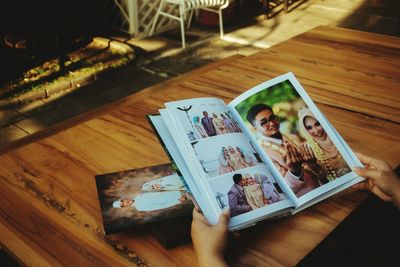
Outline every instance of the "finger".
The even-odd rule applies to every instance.
[[[310,149],[310,147],[306,144],[304,144],[304,150],[305,150],[308,157],[311,158],[312,156]]]
[[[294,153],[290,145],[287,144],[285,147],[287,152],[287,162],[294,162]]]
[[[392,199],[392,198],[384,193],[375,185],[371,187],[370,186],[370,191],[381,199],[385,201],[391,201]]]
[[[362,163],[367,164],[369,165],[373,163],[375,159],[370,157],[358,152],[355,152],[356,156],[359,158]]]
[[[369,188],[369,184],[366,182],[359,182],[361,183],[354,184],[352,187],[352,188],[360,190],[368,190]]]
[[[292,148],[295,161],[296,162],[298,162],[302,161],[302,157],[300,152],[299,149],[293,146],[290,147]]]
[[[192,213],[193,217],[193,220],[197,220],[201,217],[199,216],[202,216],[196,208],[194,208]]]
[[[289,145],[287,142],[284,142],[282,143],[285,150],[288,151]]]
[[[298,149],[294,147],[295,146],[289,144],[288,147],[289,150],[291,154],[291,162],[294,163],[300,162],[302,161],[302,157]]]
[[[292,145],[288,144],[288,148],[290,151],[292,158],[295,159],[297,155],[297,151],[298,152]]]
[[[385,201],[391,201],[391,198],[380,190],[379,189],[374,183],[372,180],[367,180],[369,181],[364,181],[356,184],[352,186],[352,188],[362,190],[368,190],[380,198]]]
[[[195,207],[193,210],[193,221],[191,222],[207,222],[207,221],[202,213],[200,213]]]
[[[307,159],[311,159],[311,153],[310,153],[308,145],[305,143],[303,143],[303,146],[302,146]]]
[[[288,161],[288,154],[286,153],[283,157],[283,160],[286,164]]]
[[[311,147],[307,145],[307,148],[309,152],[311,158],[316,158],[312,148]]]
[[[308,151],[307,144],[303,143],[301,146],[302,153],[306,159],[310,159],[310,152]]]
[[[291,153],[289,147],[287,143],[284,143],[285,154],[286,160],[286,161],[290,161],[291,155]]]
[[[215,226],[218,231],[225,232],[229,231],[228,230],[228,227],[230,219],[230,214],[229,210],[224,210],[221,214],[219,218],[216,226]]]
[[[307,160],[308,156],[307,155],[307,151],[305,149],[304,144],[300,144],[299,149],[299,151],[303,159],[303,160]]]
[[[218,224],[227,225],[229,224],[230,218],[230,211],[227,209],[225,209],[221,214],[218,221]]]
[[[363,177],[371,179],[376,181],[377,179],[378,181],[381,175],[381,171],[374,169],[370,169],[357,167],[353,167],[354,171],[359,175]]]
[[[380,160],[376,159],[372,157],[370,157],[358,152],[354,152],[363,164],[368,166],[371,167],[380,169],[381,168],[384,166],[384,162]]]

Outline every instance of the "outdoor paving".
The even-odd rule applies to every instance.
[[[397,0],[311,0],[303,2],[286,14],[282,12],[267,20],[254,5],[247,4],[253,1],[242,1],[243,5],[239,14],[225,26],[225,40],[220,40],[218,27],[193,26],[187,33],[187,50],[181,50],[180,34],[178,30],[164,34],[140,40],[136,39],[126,40],[129,44],[137,46],[137,57],[135,62],[118,70],[102,75],[95,82],[85,86],[81,86],[72,92],[64,91],[26,104],[0,109],[0,148],[28,135],[82,113],[129,95],[142,89],[184,73],[209,63],[237,54],[248,55],[281,42],[294,36],[320,25],[341,26],[365,31],[400,36],[399,5]]]

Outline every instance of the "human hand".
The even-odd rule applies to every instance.
[[[191,229],[191,235],[193,243],[194,248],[197,256],[198,262],[200,267],[209,266],[213,266],[218,267],[227,266],[223,258],[223,254],[227,243],[228,233],[228,226],[230,218],[230,214],[228,210],[226,210],[221,214],[218,222],[216,225],[212,225],[207,222],[206,218],[195,209],[193,211],[193,219]]]
[[[393,170],[387,162],[364,155],[360,153],[356,153],[357,156],[365,166],[365,168],[354,167],[354,171],[361,176],[367,179],[366,181],[357,184],[352,187],[354,188],[363,189],[367,189],[374,193],[378,197],[385,201],[392,201],[400,209],[400,181],[399,177],[395,174]]]
[[[304,162],[308,164],[313,170],[317,164],[317,161],[314,153],[310,146],[309,147],[307,143],[302,143],[299,145],[299,149]]]
[[[284,147],[286,151],[286,154],[284,159],[291,173],[297,176],[301,176],[301,169],[303,161],[301,154],[297,148],[292,145],[288,143],[284,143]]]

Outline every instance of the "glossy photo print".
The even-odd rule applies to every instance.
[[[194,207],[188,195],[187,190],[180,177],[174,170],[171,164],[164,165],[154,166],[144,168],[100,175],[95,177],[102,212],[104,227],[107,234],[114,233],[136,225],[144,224],[189,215]]]
[[[186,103],[175,107],[175,113],[184,129],[187,138],[191,141],[232,133],[240,133],[242,132],[237,122],[233,117],[231,113],[223,103],[199,103],[193,99],[193,103],[188,104]]]
[[[289,80],[286,80],[258,92],[241,101],[235,108],[245,122],[248,128],[261,147],[271,159],[274,164],[294,193],[299,197],[350,172],[350,168],[339,150],[314,114],[306,104]]]
[[[214,192],[218,203],[221,209],[229,208],[232,217],[256,210],[260,208],[265,208],[273,204],[286,199],[288,199],[278,184],[270,173],[263,166],[258,168],[253,168],[246,170],[234,172],[217,178],[210,181],[210,185]]]
[[[232,135],[201,141],[197,141],[192,143],[195,153],[204,171],[209,178],[221,175],[235,171],[255,166],[261,164],[262,162],[258,154],[247,138],[246,138],[241,134],[237,135]]]

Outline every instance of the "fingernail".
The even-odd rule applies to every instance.
[[[353,171],[358,173],[359,172],[361,171],[361,168],[356,166],[353,166],[352,169]]]

